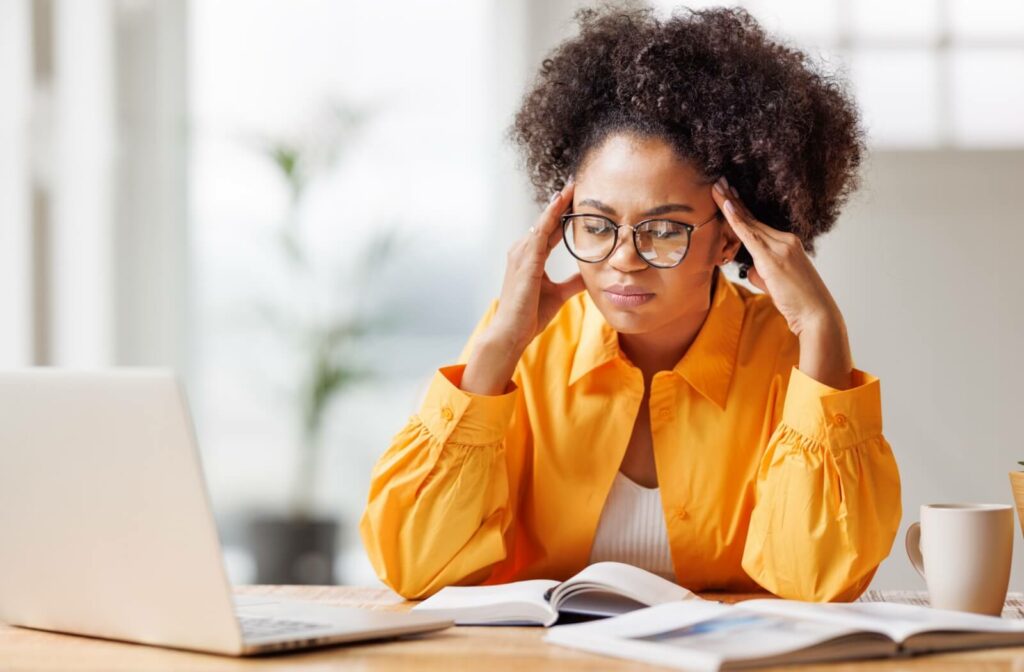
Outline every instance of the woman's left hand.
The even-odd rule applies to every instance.
[[[729,225],[752,256],[755,265],[748,270],[748,277],[751,283],[769,295],[777,308],[786,320],[791,331],[798,336],[807,329],[823,327],[829,323],[842,322],[842,316],[834,300],[804,249],[800,240],[795,234],[777,230],[757,220],[749,211],[723,177],[716,184],[712,191],[714,199],[725,215]]]
[[[823,383],[838,389],[848,389],[851,379],[852,359],[843,317],[834,299],[806,253],[800,239],[794,234],[775,229],[757,220],[740,200],[735,188],[730,188],[723,176],[712,190],[713,198],[724,213],[728,223],[753,258],[754,266],[748,270],[749,281],[768,295],[800,342],[800,370]]]

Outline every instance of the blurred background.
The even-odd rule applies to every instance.
[[[504,132],[545,51],[572,33],[577,0],[392,0],[378,3],[317,0],[0,0],[0,366],[173,366],[185,380],[232,581],[375,583],[356,530],[373,463],[415,409],[435,368],[453,361],[473,325],[500,288],[505,248],[530,225],[538,212]],[[952,501],[1012,502],[1007,474],[1024,456],[1019,420],[1024,412],[1024,303],[1016,286],[1024,221],[1019,203],[1024,172],[1024,4],[1014,0],[767,0],[742,2],[774,34],[808,51],[822,67],[845,75],[860,105],[871,143],[862,186],[834,232],[822,239],[816,263],[846,315],[857,365],[882,378],[886,433],[899,459],[904,486],[904,528],[872,587],[924,589],[905,557],[901,536],[922,503]],[[1018,533],[1011,589],[1024,587],[1024,550]],[[550,263],[553,276],[566,276],[572,265],[560,249]],[[660,0],[654,5],[666,15],[679,4]]]

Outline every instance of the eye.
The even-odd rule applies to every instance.
[[[671,222],[655,222],[650,224],[648,229],[655,239],[662,240],[671,240],[680,237],[682,233],[681,227]]]
[[[585,232],[589,235],[601,236],[611,234],[613,231],[613,227],[605,221],[588,219],[584,221],[583,227]]]

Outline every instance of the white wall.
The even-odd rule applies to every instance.
[[[187,230],[185,219],[185,0],[121,3],[110,0],[6,0],[0,4],[0,145],[5,149],[0,157],[0,296],[0,366],[51,365],[86,367],[126,364],[185,367],[187,338],[186,320]]]
[[[116,69],[115,98],[118,127],[113,252],[116,263],[113,333],[116,361],[123,365],[165,365],[181,371],[189,369],[190,315],[188,305],[190,260],[186,169],[188,148],[187,97],[186,8],[185,0],[121,3],[116,17],[115,48]]]
[[[28,0],[9,0],[0,4],[0,87],[3,103],[0,107],[0,179],[0,202],[4,210],[0,213],[0,317],[0,366],[18,366],[30,363],[32,356],[32,300],[31,270],[32,248],[31,223],[31,166],[28,140],[32,134],[31,105],[32,90],[30,84],[32,75],[31,42],[31,10]]]
[[[904,556],[903,537],[907,525],[917,520],[920,504],[944,502],[1012,502],[1008,474],[1024,456],[1020,422],[1024,411],[1024,304],[1019,287],[1024,220],[1018,201],[1024,172],[1024,151],[926,151],[918,152],[874,152],[866,170],[864,186],[841,218],[836,230],[822,239],[816,263],[847,318],[856,365],[881,377],[885,432],[897,457],[903,482],[904,517],[899,539],[875,579],[874,588],[925,587]],[[1024,551],[1017,531],[1012,587],[1024,587]]]
[[[116,139],[115,135],[113,9],[110,0],[77,1],[58,0],[54,3],[53,24],[54,71],[52,97],[52,179],[48,185],[49,215],[47,239],[48,271],[48,323],[53,329],[46,337],[51,347],[46,362],[68,366],[101,366],[115,363],[114,316],[116,308],[113,301],[116,261],[113,255]]]

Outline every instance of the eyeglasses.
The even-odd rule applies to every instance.
[[[662,269],[672,268],[682,263],[688,251],[692,232],[719,216],[717,212],[701,224],[695,225],[664,219],[652,219],[643,221],[633,226],[617,224],[607,217],[591,214],[568,214],[562,216],[563,239],[570,254],[578,260],[588,263],[598,263],[608,259],[616,248],[620,228],[631,228],[634,246],[639,256],[650,266]]]

